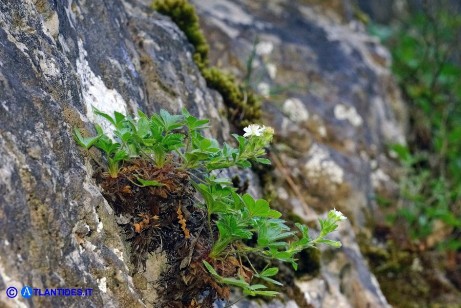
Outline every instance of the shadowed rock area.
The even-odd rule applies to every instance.
[[[74,142],[71,131],[75,127],[92,132],[94,116],[91,105],[107,113],[115,111],[132,114],[139,108],[148,114],[164,108],[176,113],[184,106],[193,114],[211,120],[211,134],[223,140],[231,140],[226,108],[217,92],[208,89],[192,58],[193,49],[184,35],[170,19],[150,10],[148,1],[18,1],[0,1],[0,303],[7,307],[152,307],[158,302],[155,283],[166,266],[163,254],[150,255],[144,272],[134,272],[129,246],[121,231],[117,217],[102,195],[92,176],[94,170],[89,158]],[[273,205],[291,217],[311,224],[314,230],[316,218],[334,207],[344,212],[350,220],[335,236],[345,244],[340,250],[322,249],[320,268],[296,275],[286,268],[291,288],[284,298],[269,303],[240,301],[238,307],[386,307],[387,303],[358,248],[356,234],[360,232],[371,239],[368,227],[377,216],[374,192],[379,189],[391,193],[395,188],[390,180],[395,168],[386,153],[386,144],[403,140],[402,127],[394,115],[403,111],[399,95],[388,70],[389,58],[386,50],[364,33],[359,24],[342,22],[343,18],[330,9],[303,1],[272,1],[266,6],[253,1],[208,1],[195,1],[211,48],[211,61],[245,79],[246,65],[253,51],[252,72],[247,79],[247,85],[264,95],[264,124],[274,126],[277,135],[271,154],[274,168],[262,182],[251,170],[244,175],[253,183],[252,192],[268,192],[274,195]],[[11,286],[21,289],[25,285],[40,288],[93,288],[92,296],[83,297],[56,297],[8,298],[4,290]],[[308,269],[310,263],[307,258],[301,265]]]

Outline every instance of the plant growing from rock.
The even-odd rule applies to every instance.
[[[207,127],[208,120],[198,119],[185,110],[179,115],[173,115],[164,110],[150,117],[139,111],[136,118],[115,112],[113,117],[95,109],[96,114],[106,119],[115,128],[112,135],[105,134],[99,125],[95,125],[97,136],[83,137],[79,130],[75,129],[75,138],[78,144],[86,149],[93,147],[101,149],[107,164],[107,172],[99,172],[95,176],[103,189],[103,193],[118,215],[122,216],[124,231],[131,243],[132,260],[136,267],[144,265],[149,253],[155,252],[159,248],[167,252],[170,269],[163,276],[159,284],[169,291],[164,294],[165,300],[187,306],[211,306],[216,297],[229,298],[229,285],[241,288],[246,295],[276,296],[278,292],[268,289],[268,285],[283,285],[274,278],[279,268],[269,266],[272,261],[288,262],[297,269],[296,253],[321,243],[337,247],[341,243],[324,238],[336,229],[338,222],[346,218],[336,210],[330,211],[325,219],[320,220],[320,234],[314,239],[309,236],[307,226],[296,224],[297,230],[292,230],[281,217],[281,212],[271,209],[267,200],[254,198],[249,194],[239,194],[228,179],[217,177],[213,171],[232,167],[247,168],[254,164],[270,164],[264,149],[272,139],[274,132],[272,128],[253,124],[245,128],[244,136],[234,135],[236,147],[226,143],[221,145],[214,139],[205,137],[201,131]],[[254,255],[267,261],[267,267],[258,268],[251,262]]]

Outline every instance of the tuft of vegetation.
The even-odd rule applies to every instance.
[[[259,121],[261,117],[261,103],[258,97],[252,92],[248,90],[244,90],[242,86],[238,85],[233,76],[225,73],[215,67],[210,67],[203,70],[202,73],[210,88],[217,90],[222,96],[229,109],[231,117],[231,121],[235,124],[237,123],[240,128]]]
[[[193,46],[195,50],[194,55],[194,60],[210,88],[214,89],[222,95],[224,102],[228,107],[231,115],[230,119],[236,127],[241,129],[251,123],[259,122],[261,117],[261,101],[253,92],[238,83],[235,78],[216,67],[210,67],[208,56],[209,46],[203,33],[200,28],[199,19],[193,6],[186,0],[155,0],[151,6],[160,13],[170,17],[184,33],[189,41]]]
[[[203,33],[200,28],[199,20],[194,7],[186,0],[157,0],[153,2],[152,7],[161,14],[169,16],[184,33],[189,41],[195,47],[194,58],[195,62],[200,69],[206,68],[208,65],[208,56],[209,46]]]
[[[375,27],[371,31],[379,35],[391,49],[393,58],[393,69],[410,110],[410,132],[408,146],[394,145],[392,148],[399,158],[406,170],[406,176],[402,178],[400,208],[395,218],[402,217],[407,221],[410,235],[422,248],[429,248],[428,238],[432,236],[436,225],[444,231],[445,237],[437,242],[439,248],[455,251],[461,248],[461,126],[461,59],[456,49],[461,33],[461,15],[438,7],[434,2],[434,6],[426,5],[421,13],[416,14],[397,28]]]
[[[253,124],[245,128],[243,137],[235,134],[235,147],[226,143],[221,145],[215,139],[203,137],[202,130],[207,128],[208,120],[198,119],[185,110],[180,115],[173,115],[164,110],[149,117],[139,110],[136,118],[116,112],[112,116],[95,109],[95,113],[110,123],[114,129],[113,134],[106,134],[99,125],[95,125],[96,136],[84,137],[78,129],[74,129],[74,136],[77,143],[87,150],[94,147],[102,151],[106,163],[96,177],[102,188],[104,195],[117,214],[125,217],[124,232],[131,242],[132,260],[136,267],[144,265],[149,253],[153,253],[160,249],[166,251],[171,267],[160,282],[167,287],[162,294],[166,302],[189,307],[210,307],[217,297],[227,299],[230,293],[229,286],[240,287],[246,296],[275,296],[279,293],[267,286],[282,285],[276,278],[279,269],[273,266],[274,262],[287,262],[297,269],[297,254],[318,244],[340,247],[340,242],[327,239],[327,235],[336,230],[340,221],[347,218],[339,211],[331,210],[325,219],[319,219],[320,233],[312,239],[306,226],[296,222],[294,230],[288,226],[281,213],[270,208],[268,201],[240,193],[232,184],[230,179],[217,177],[212,171],[231,167],[248,168],[255,164],[271,164],[267,158],[265,148],[271,142],[274,132],[272,128]],[[261,269],[250,261],[256,256],[268,262]]]

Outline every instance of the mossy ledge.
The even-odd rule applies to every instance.
[[[195,51],[193,57],[196,64],[200,70],[209,87],[216,90],[222,95],[224,102],[229,109],[230,119],[235,126],[241,129],[249,124],[254,123],[261,122],[261,100],[252,92],[238,84],[235,78],[231,75],[224,72],[218,68],[210,66],[208,56],[209,46],[203,33],[200,28],[199,19],[193,6],[186,0],[155,0],[152,4],[152,8],[164,15],[168,15],[184,33],[189,41],[194,47]]]

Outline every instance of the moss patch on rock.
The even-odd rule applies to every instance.
[[[198,17],[193,6],[185,0],[158,0],[153,2],[152,7],[161,14],[169,16],[184,33],[189,41],[195,47],[194,59],[198,67],[202,70],[203,68],[208,66],[208,56],[209,46],[202,31],[201,31]]]
[[[261,121],[261,101],[255,94],[238,83],[233,76],[224,72],[220,69],[216,67],[210,67],[208,56],[209,46],[203,33],[200,28],[199,19],[193,6],[186,0],[155,0],[152,5],[153,9],[162,14],[169,16],[184,33],[189,41],[194,47],[195,51],[193,57],[196,64],[200,70],[209,87],[217,91],[222,95],[223,99],[229,110],[231,122],[237,127],[241,129],[249,124]]]

